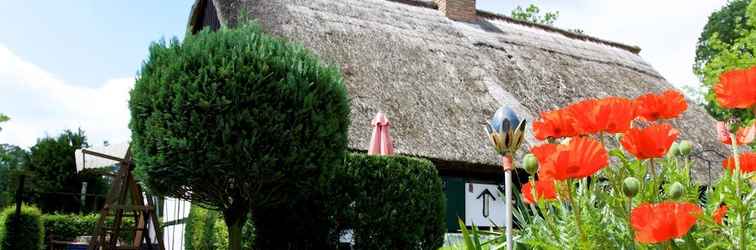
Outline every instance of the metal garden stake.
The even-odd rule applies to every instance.
[[[513,249],[512,228],[512,186],[511,173],[514,168],[512,158],[517,150],[520,146],[523,140],[526,122],[525,120],[520,120],[513,110],[508,107],[504,106],[497,110],[486,127],[486,131],[497,153],[501,156],[502,166],[505,176],[505,205],[506,203],[505,218],[507,249],[509,250]]]

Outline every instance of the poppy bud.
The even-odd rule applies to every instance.
[[[690,154],[693,146],[691,142],[687,140],[682,140],[678,146],[680,156],[686,156]]]
[[[533,175],[537,172],[538,168],[538,163],[536,157],[532,154],[528,154],[523,157],[522,164],[525,171],[531,175]]]
[[[640,186],[640,183],[638,179],[634,177],[628,177],[624,179],[623,184],[623,191],[625,195],[632,198],[633,197],[637,194]]]
[[[669,190],[668,191],[670,198],[674,199],[678,199],[682,196],[684,187],[683,186],[680,182],[675,182],[669,186]]]
[[[673,157],[680,155],[680,148],[678,143],[676,142],[674,142],[670,147],[668,151],[668,157],[672,158]]]

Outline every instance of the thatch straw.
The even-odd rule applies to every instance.
[[[451,21],[438,12],[429,0],[408,4],[408,0],[395,1],[377,0],[212,0],[223,23],[232,26],[237,23],[241,14],[257,20],[269,32],[303,44],[329,62],[342,67],[352,104],[352,125],[350,129],[350,147],[356,150],[365,150],[369,142],[372,116],[379,111],[384,111],[392,122],[392,133],[398,153],[427,157],[446,167],[462,162],[472,172],[498,168],[498,159],[488,142],[483,127],[485,122],[500,105],[507,104],[531,122],[542,111],[557,108],[587,97],[623,96],[634,97],[646,92],[656,92],[673,88],[664,78],[638,55],[639,48],[537,25],[524,23],[486,13],[475,24]],[[682,131],[682,137],[698,143],[697,147],[726,152],[716,140],[713,128],[714,121],[700,108],[691,103],[689,110],[673,124]],[[705,183],[708,179],[706,167],[700,163],[696,168],[696,178]],[[539,143],[530,135],[526,143],[532,145]],[[718,176],[721,168],[715,164],[713,174]],[[202,22],[190,20],[190,25]]]

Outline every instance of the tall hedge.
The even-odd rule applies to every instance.
[[[437,249],[442,246],[446,230],[445,219],[445,199],[441,180],[434,165],[426,160],[400,156],[370,156],[363,154],[350,154],[344,165],[336,169],[329,185],[333,200],[333,210],[337,211],[335,217],[339,224],[339,229],[352,228],[354,233],[355,249]]]
[[[0,227],[0,250],[14,250],[18,249],[41,250],[44,244],[44,227],[41,218],[41,212],[35,207],[23,205],[21,211],[20,216],[16,214],[16,210],[14,206],[6,207],[0,214],[0,222],[2,227]]]
[[[229,227],[230,244],[240,244],[241,228],[251,207],[260,238],[267,241],[254,244],[263,249],[295,248],[300,249],[324,247],[328,224],[318,202],[321,170],[341,164],[345,156],[349,118],[349,103],[338,69],[323,64],[311,53],[301,46],[267,35],[257,25],[243,25],[234,29],[224,29],[214,32],[208,30],[186,37],[184,41],[159,42],[151,45],[149,56],[139,73],[129,102],[131,113],[132,147],[138,175],[151,191],[161,195],[181,198],[219,209]],[[282,236],[281,230],[288,230],[300,237]],[[240,245],[231,245],[231,249],[239,249]],[[281,213],[284,217],[271,213]]]

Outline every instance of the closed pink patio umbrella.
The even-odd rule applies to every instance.
[[[368,155],[393,155],[394,151],[393,141],[392,140],[389,131],[389,122],[385,115],[381,112],[378,112],[374,118],[371,123],[373,126],[373,131],[370,144],[368,150]]]

